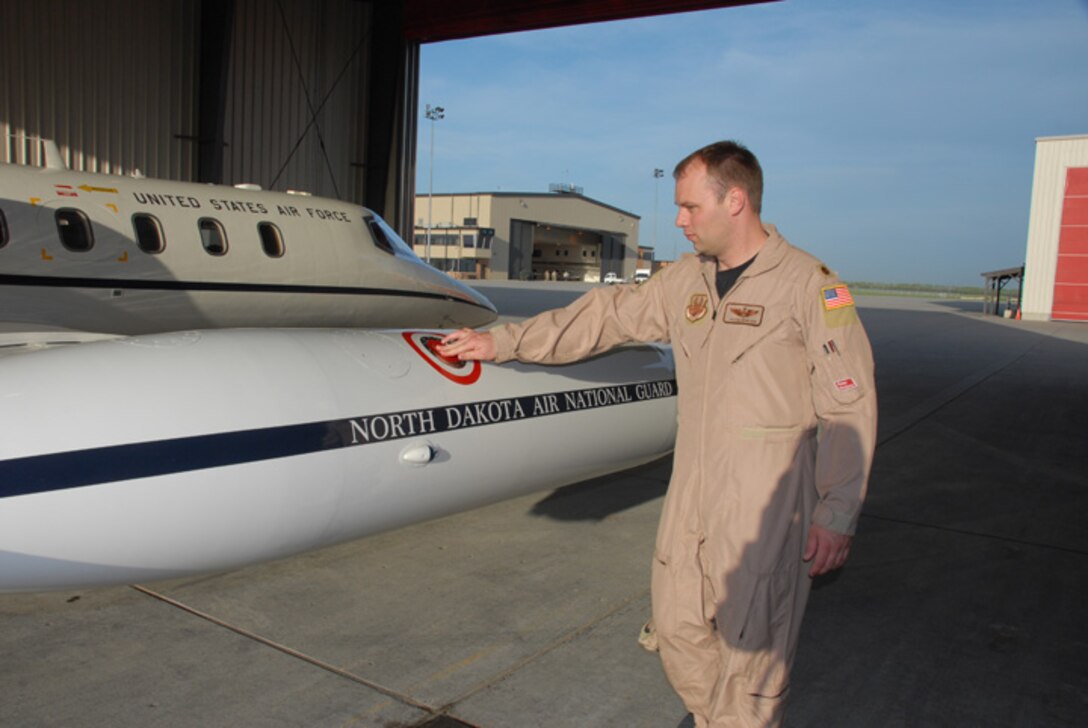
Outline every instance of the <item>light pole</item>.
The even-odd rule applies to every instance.
[[[653,170],[653,175],[655,179],[654,223],[654,236],[653,240],[654,244],[655,256],[657,255],[658,235],[658,196],[659,184],[658,180],[663,177],[664,171],[658,167]]]
[[[425,258],[429,266],[431,262],[431,240],[432,218],[433,180],[434,152],[434,125],[436,121],[444,118],[444,108],[439,106],[433,107],[427,103],[425,112],[425,116],[430,122],[430,153],[428,199],[428,215],[426,235]]]

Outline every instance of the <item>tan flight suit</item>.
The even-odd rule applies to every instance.
[[[786,242],[773,226],[765,225],[770,238],[722,302],[717,298],[714,260],[689,254],[641,284],[596,288],[563,309],[546,312],[522,323],[492,328],[499,359],[564,364],[631,341],[671,341],[678,379],[678,429],[673,469],[657,537],[652,575],[653,614],[665,673],[700,727],[779,725],[810,580],[802,558],[810,522],[845,534],[853,534],[865,491],[875,440],[876,406],[871,349],[846,287],[816,259]]]

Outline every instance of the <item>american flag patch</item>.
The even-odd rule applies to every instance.
[[[855,305],[854,301],[846,285],[837,285],[820,289],[825,310],[832,310]]]
[[[845,391],[857,389],[857,384],[852,378],[846,377],[848,378],[841,379],[834,382],[834,386],[841,391]]]

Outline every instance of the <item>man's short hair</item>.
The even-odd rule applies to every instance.
[[[739,187],[744,190],[753,209],[758,215],[761,211],[763,188],[763,177],[761,167],[755,155],[744,146],[734,141],[721,141],[706,146],[692,153],[678,163],[673,172],[674,179],[679,179],[686,171],[693,161],[698,160],[705,164],[710,179],[717,188],[718,201],[722,201],[731,187]]]

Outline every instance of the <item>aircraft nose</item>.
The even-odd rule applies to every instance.
[[[485,296],[475,289],[463,282],[443,275],[447,289],[452,299],[459,300],[475,309],[475,315],[466,318],[462,315],[462,319],[467,321],[464,325],[474,327],[490,323],[498,317],[498,311],[495,305]]]

